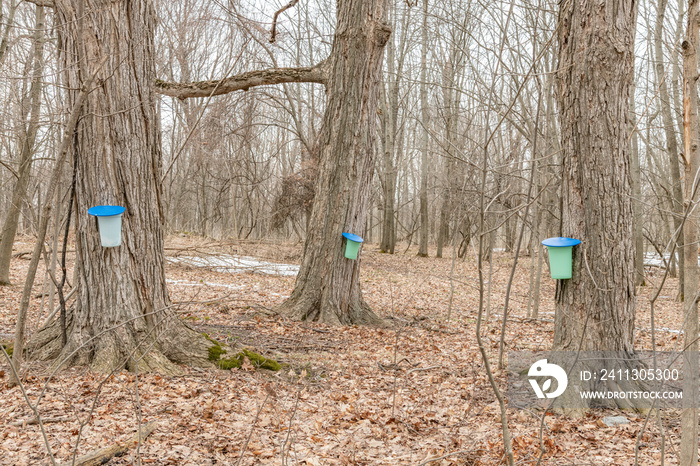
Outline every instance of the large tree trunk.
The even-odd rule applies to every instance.
[[[361,256],[356,261],[344,258],[342,232],[362,234],[369,209],[370,186],[374,170],[374,159],[377,110],[383,51],[391,32],[385,22],[386,4],[384,0],[340,0],[337,4],[337,23],[332,50],[328,60],[327,104],[317,145],[319,164],[314,201],[301,265],[292,296],[280,306],[282,311],[294,318],[340,324],[360,323],[371,324],[382,322],[369,308],[362,298],[359,279]]]
[[[11,202],[2,229],[0,240],[0,285],[10,285],[9,272],[13,245],[18,226],[22,206],[25,198],[30,176],[35,143],[39,125],[39,116],[41,104],[43,63],[45,16],[43,6],[36,6],[35,19],[35,28],[33,36],[34,43],[32,56],[34,62],[33,67],[33,73],[29,95],[22,103],[22,132],[19,145],[20,151],[18,173],[18,178],[13,189]],[[29,120],[25,128],[24,121],[28,113]]]
[[[99,86],[86,98],[82,117],[76,129],[72,153],[77,179],[75,196],[76,214],[76,259],[78,296],[67,316],[67,341],[63,344],[59,326],[56,322],[41,330],[27,347],[37,359],[57,359],[66,364],[87,364],[100,371],[108,371],[124,367],[172,374],[180,371],[174,363],[209,365],[207,349],[213,345],[203,336],[183,324],[169,308],[170,303],[165,283],[161,195],[161,155],[159,122],[155,106],[153,44],[155,14],[149,0],[58,0],[55,7],[57,25],[62,30],[60,48],[68,89],[76,90],[96,66],[103,66],[98,75]],[[102,248],[95,219],[87,216],[87,208],[101,204],[115,204],[127,207],[123,219],[121,247]],[[77,90],[68,92],[69,106],[77,98]]]
[[[559,102],[563,156],[563,235],[580,239],[582,244],[574,248],[574,271],[572,279],[558,281],[556,303],[554,349],[562,351],[619,351],[632,355],[633,347],[636,291],[635,284],[632,198],[630,169],[629,104],[633,76],[636,3],[632,0],[602,3],[589,1],[561,3],[559,33]],[[571,406],[576,412],[586,406]]]
[[[559,99],[564,167],[563,235],[581,239],[582,246],[574,248],[574,274],[571,280],[561,281],[558,289],[555,337],[555,349],[576,350],[581,341],[585,350],[632,350],[635,308],[631,187],[630,183],[629,102],[633,72],[633,40],[636,3],[630,0],[599,5],[590,1],[564,3],[560,16],[560,80]]]

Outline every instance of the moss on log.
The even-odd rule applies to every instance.
[[[222,357],[229,352],[216,341],[205,335],[212,345],[208,350],[208,359],[214,363],[221,369],[228,370],[241,367],[246,357],[255,368],[264,369],[274,371],[279,371],[282,367],[277,361],[266,358],[260,354],[254,352],[247,349],[243,349],[231,357],[226,358]]]

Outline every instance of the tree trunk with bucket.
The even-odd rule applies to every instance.
[[[88,95],[75,134],[71,153],[76,174],[75,208],[76,234],[77,300],[67,313],[67,341],[63,344],[58,320],[39,331],[27,346],[28,356],[40,359],[55,359],[65,365],[86,365],[103,372],[125,367],[171,374],[180,372],[175,363],[209,366],[208,349],[213,345],[209,340],[180,321],[171,309],[165,282],[161,195],[161,147],[159,121],[155,105],[153,39],[155,15],[150,1],[56,0],[56,21],[62,32],[59,46],[68,92],[68,105],[72,105],[84,79],[97,67],[102,66],[97,78],[100,85]],[[96,218],[87,216],[88,207],[105,204],[120,205],[126,208],[122,221],[122,240],[120,247],[102,248]]]
[[[636,2],[626,0],[619,2],[598,3],[589,1],[561,3],[559,22],[559,101],[563,158],[563,236],[580,239],[583,243],[573,249],[574,270],[572,279],[559,281],[557,286],[554,349],[560,351],[620,351],[631,354],[633,350],[635,308],[635,283],[632,198],[630,170],[629,104],[634,67],[634,41]]]
[[[371,183],[374,171],[375,136],[383,52],[391,32],[385,22],[386,4],[385,0],[346,0],[338,2],[337,23],[332,50],[328,59],[327,104],[316,149],[319,155],[318,177],[315,187],[315,196],[301,265],[293,293],[288,300],[281,305],[280,310],[293,318],[339,324],[377,324],[382,322],[362,299],[359,277],[361,258],[350,260],[344,257],[343,232],[362,235],[368,214]]]

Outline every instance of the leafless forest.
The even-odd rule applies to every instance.
[[[156,464],[667,465],[698,465],[698,355],[700,128],[698,121],[700,1],[583,1],[281,0],[0,0],[0,395],[0,465]],[[617,398],[596,404],[562,395],[559,406],[542,402],[515,406],[507,354],[550,351],[575,353],[620,352],[630,357],[612,371],[646,371],[642,352],[678,352],[684,364],[683,407],[639,409]],[[543,239],[574,238],[572,276],[556,279]],[[121,206],[118,246],[106,245],[100,216],[89,208]],[[579,380],[577,389],[649,391],[638,381],[591,382]],[[358,256],[348,252],[352,241],[344,232],[363,237]]]

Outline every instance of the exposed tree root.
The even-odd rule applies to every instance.
[[[157,373],[170,376],[181,375],[183,371],[180,365],[209,368],[215,367],[227,370],[241,367],[247,358],[255,368],[277,371],[283,368],[280,364],[248,349],[243,349],[237,352],[204,334],[197,332],[173,316],[169,323],[163,324],[159,328],[147,333],[127,323],[106,331],[99,335],[80,338],[80,334],[74,327],[72,319],[68,321],[68,343],[62,346],[60,320],[55,320],[38,332],[26,346],[28,359],[54,361],[54,368],[60,369],[71,366],[87,366],[98,373],[109,373],[116,370],[125,369],[142,373]]]
[[[63,346],[59,319],[55,320],[40,330],[27,344],[26,350],[28,359],[54,361],[57,368],[63,368],[71,366],[88,366],[96,372],[107,373],[116,370],[126,369],[132,371],[159,373],[163,375],[181,375],[183,371],[178,364],[200,367],[215,367],[209,357],[209,351],[212,346],[219,345],[173,316],[173,318],[155,328],[148,328],[143,321],[138,323],[128,322],[97,334],[79,331],[69,317],[67,325],[68,341]]]
[[[386,322],[374,313],[366,302],[359,296],[351,302],[344,305],[331,299],[314,299],[306,294],[300,292],[297,296],[293,295],[279,307],[278,311],[293,320],[309,321],[337,325],[354,325],[385,326]]]

